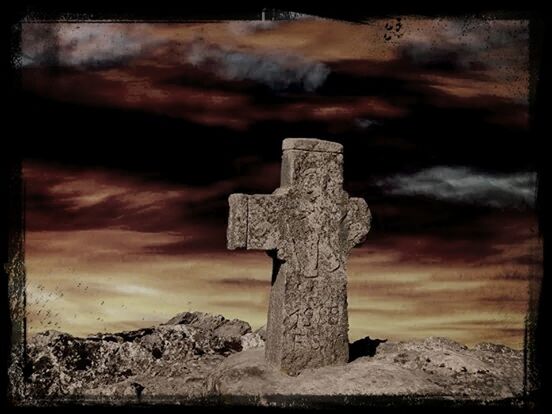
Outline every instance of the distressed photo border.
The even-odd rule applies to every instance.
[[[22,137],[17,136],[17,128],[21,128],[25,116],[20,111],[24,104],[18,93],[20,86],[16,60],[19,52],[20,22],[25,21],[74,21],[105,20],[117,22],[179,22],[183,23],[249,19],[257,19],[263,6],[246,9],[209,7],[205,9],[156,5],[147,8],[129,5],[126,9],[112,10],[108,7],[79,5],[80,10],[68,4],[54,7],[24,6],[12,12],[7,29],[10,41],[7,62],[10,75],[9,96],[12,127],[4,137],[5,143],[13,144],[12,148],[6,148],[3,158],[3,189],[5,193],[2,247],[2,291],[6,301],[4,316],[5,325],[3,347],[5,354],[3,361],[6,404],[12,406],[26,406],[24,377],[26,353],[26,344],[25,197],[25,185],[22,173]],[[390,5],[386,7],[370,5],[346,10],[303,9],[299,7],[281,7],[281,9],[347,21],[356,21],[400,15],[416,14],[427,17],[451,17],[525,19],[530,20],[530,131],[539,149],[536,155],[538,170],[536,211],[539,218],[539,233],[545,254],[544,188],[548,181],[545,162],[545,145],[543,137],[543,110],[545,74],[550,71],[544,46],[545,23],[538,10],[516,10],[484,12],[475,10],[420,10]],[[544,369],[550,348],[546,333],[546,303],[548,286],[545,280],[546,258],[543,254],[542,278],[531,278],[529,282],[529,308],[525,321],[524,354],[524,397],[484,404],[486,409],[543,409],[549,374]],[[297,397],[275,396],[262,398],[265,405],[288,408],[335,408],[344,406],[406,407],[421,408],[451,407],[465,409],[482,407],[478,401],[455,400],[421,396],[399,397],[344,396],[340,397]],[[41,406],[123,405],[127,404],[171,406],[177,404],[205,407],[222,406],[235,408],[254,406],[260,402],[258,398],[238,397],[216,397],[199,400],[185,400],[175,394],[136,401],[136,399],[107,399],[52,398],[32,403]],[[502,10],[498,7],[489,10]]]

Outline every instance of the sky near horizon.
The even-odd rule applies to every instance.
[[[282,138],[302,136],[334,140],[344,144],[345,188],[351,196],[365,197],[373,213],[373,227],[365,243],[352,251],[348,263],[350,339],[365,337],[398,340],[442,335],[470,345],[484,340],[522,348],[530,279],[540,278],[541,247],[534,207],[536,188],[534,144],[529,135],[529,50],[527,20],[431,19],[408,17],[352,23],[304,16],[290,21],[237,21],[206,23],[22,23],[21,59],[22,83],[34,129],[55,132],[54,138],[31,147],[25,157],[27,308],[29,334],[52,328],[77,335],[133,329],[165,321],[185,310],[203,311],[246,320],[256,329],[266,322],[272,264],[265,252],[225,250],[227,196],[235,192],[270,193],[278,186]]]

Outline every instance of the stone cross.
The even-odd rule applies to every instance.
[[[371,214],[365,201],[360,198],[349,198],[343,187],[343,146],[338,143],[316,139],[288,138],[283,141],[283,150],[280,187],[269,195],[232,194],[229,198],[230,207],[227,239],[228,249],[242,248],[266,250],[273,259],[273,273],[268,315],[265,357],[267,362],[291,375],[297,375],[302,369],[348,363],[348,327],[346,259],[351,248],[363,242],[370,228]]]

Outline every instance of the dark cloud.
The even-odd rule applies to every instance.
[[[536,173],[525,172],[502,174],[484,172],[465,167],[437,166],[410,174],[400,174],[380,180],[376,183],[389,194],[409,196],[424,196],[437,199],[462,203],[483,205],[501,208],[509,207],[520,208],[534,207],[536,192]]]
[[[542,256],[542,250],[540,251],[535,251],[531,253],[521,255],[518,257],[516,259],[517,264],[524,266],[535,266],[540,267],[542,264],[543,259]]]
[[[461,238],[456,238],[452,235],[446,240],[429,236],[421,237],[402,238],[398,237],[394,238],[392,242],[393,247],[386,251],[399,253],[393,263],[422,264],[461,264],[465,266],[477,266],[487,262],[502,253],[502,249],[494,244],[492,238],[484,242],[474,240],[467,237]],[[381,245],[379,251],[384,250]]]
[[[44,130],[56,130],[55,140],[40,140],[26,150],[44,157],[85,164],[114,166],[133,175],[136,179],[120,181],[115,194],[105,194],[93,202],[82,203],[83,193],[67,191],[72,182],[67,170],[32,178],[28,191],[28,222],[30,230],[121,228],[145,232],[166,231],[182,232],[183,239],[151,247],[150,251],[169,254],[222,248],[228,196],[231,192],[268,193],[278,187],[281,140],[288,135],[334,139],[345,144],[345,185],[350,194],[368,199],[374,215],[372,236],[385,249],[388,236],[412,235],[426,241],[411,246],[397,242],[386,247],[402,251],[403,261],[485,261],[500,252],[494,242],[504,239],[496,223],[479,221],[505,207],[533,207],[534,174],[507,172],[531,168],[531,144],[522,121],[511,127],[512,120],[522,119],[528,108],[507,98],[488,94],[488,89],[467,97],[448,88],[460,79],[462,88],[474,90],[493,73],[459,65],[454,73],[437,79],[427,76],[444,72],[438,67],[424,67],[423,57],[404,59],[403,51],[388,60],[343,58],[324,62],[284,53],[268,53],[261,48],[219,45],[212,40],[172,41],[170,36],[158,45],[151,25],[93,25],[57,33],[62,60],[79,66],[92,58],[107,61],[121,59],[117,71],[79,71],[54,75],[39,69],[26,69],[28,84],[38,95],[48,89],[55,99],[84,103],[89,106],[61,103],[32,96],[27,100],[28,116],[36,121],[28,125],[28,136],[40,136]],[[449,22],[444,27],[401,42],[403,49],[415,42],[436,46],[432,49],[445,60],[457,58],[442,51],[471,55],[486,52],[486,31]],[[490,44],[509,49],[498,55],[508,65],[516,56],[515,49],[524,47],[523,24],[494,26]],[[287,23],[235,22],[220,27],[225,36],[271,35],[270,31],[285,33]],[[91,194],[103,184],[117,182],[115,176],[99,176],[90,189]],[[30,39],[25,50],[41,49],[39,30]],[[76,130],[86,151],[73,151]],[[145,171],[154,171],[157,177],[149,183],[144,177]],[[175,136],[186,151],[174,151]],[[50,189],[61,183],[66,191],[53,193]],[[487,167],[503,172],[483,173]],[[129,158],[129,148],[137,155]]]
[[[57,142],[72,139],[71,130],[87,123],[87,130],[79,132],[95,143],[86,154],[71,154],[72,157],[117,158],[119,162],[130,162],[112,154],[127,151],[127,147],[103,133],[102,123],[109,123],[114,135],[137,136],[156,135],[158,146],[143,145],[135,140],[132,147],[163,158],[177,156],[161,150],[173,144],[172,135],[216,138],[219,154],[210,153],[206,139],[186,140],[186,145],[199,154],[209,153],[209,157],[201,161],[210,164],[200,175],[189,169],[195,162],[179,163],[182,174],[215,180],[232,173],[226,169],[226,158],[239,153],[264,151],[263,147],[275,150],[273,159],[278,157],[276,142],[287,136],[312,136],[344,141],[348,150],[346,167],[355,174],[359,167],[351,167],[352,162],[362,165],[370,153],[370,171],[392,174],[405,165],[423,167],[437,163],[473,165],[505,169],[530,167],[533,143],[526,135],[528,107],[503,97],[491,95],[492,90],[480,89],[473,76],[461,71],[439,80],[428,78],[432,71],[418,69],[397,59],[381,62],[369,60],[343,60],[325,63],[332,70],[315,92],[306,92],[300,82],[308,78],[310,61],[303,69],[287,72],[279,65],[266,80],[253,80],[255,71],[264,67],[256,58],[280,61],[280,55],[238,51],[237,67],[250,67],[251,71],[238,69],[229,78],[216,74],[235,64],[233,58],[224,63],[227,53],[235,53],[204,42],[198,42],[200,50],[207,50],[197,67],[183,61],[173,62],[175,55],[186,56],[189,51],[183,46],[154,49],[158,55],[154,59],[146,52],[131,65],[121,65],[116,74],[101,71],[68,73],[57,76],[38,70],[25,70],[25,85],[38,94],[45,93],[55,100],[85,103],[88,107],[74,105],[56,106],[55,102],[28,104],[29,115],[38,121],[29,127],[29,135],[39,134],[42,127],[63,122],[66,128],[57,130],[57,139],[47,147],[59,157]],[[268,86],[272,75],[296,80],[282,82],[294,90],[276,92]],[[460,88],[478,92],[474,95],[458,96],[448,83],[465,75]],[[174,160],[155,167],[167,169],[179,161]],[[222,62],[209,64],[207,57],[213,49],[212,56]],[[153,162],[153,157],[142,157],[137,162]],[[251,55],[242,66],[240,54]],[[161,67],[152,63],[155,59],[168,64]],[[491,156],[500,148],[501,157]],[[101,148],[109,144],[109,153]]]
[[[528,40],[529,30],[527,21],[501,21],[468,19],[458,20],[448,20],[441,28],[442,22],[436,21],[435,30],[424,35],[413,35],[404,40],[398,47],[398,54],[400,58],[408,61],[412,64],[427,69],[435,69],[449,71],[481,70],[490,66],[495,67],[504,64],[505,52],[496,57],[491,53],[513,47],[517,48],[521,53],[511,56],[508,63],[517,66],[522,65],[528,65],[528,61],[523,59],[528,57]],[[408,27],[408,18],[405,23]]]
[[[58,27],[54,24],[40,24],[27,24],[23,25],[22,36],[20,63],[23,67],[45,65],[58,65],[60,58],[60,46],[58,38]]]
[[[511,270],[507,271],[503,271],[492,277],[495,279],[509,281],[527,281],[535,279],[537,280],[540,279],[540,275],[535,272],[524,272],[517,270]],[[533,262],[532,264],[540,259],[542,263],[542,258],[537,254],[533,255],[535,256],[530,256]],[[521,257],[526,258],[531,255],[524,255]],[[518,258],[517,263],[523,265]]]
[[[149,180],[143,175],[130,176],[126,173],[101,169],[51,166],[38,163],[26,162],[24,174],[26,180],[27,212],[27,226],[29,230],[81,230],[115,228],[146,232],[177,231],[189,227],[190,218],[199,205],[208,205],[213,200],[225,196],[235,184],[231,182],[221,182],[209,187],[198,188],[171,185],[157,180]]]
[[[140,252],[145,254],[181,255],[206,251],[225,251],[226,218],[228,209],[227,198],[232,192],[273,191],[279,181],[279,166],[272,163],[262,164],[257,157],[243,157],[235,159],[236,176],[206,186],[173,184],[151,177],[144,173],[132,174],[118,170],[52,165],[38,162],[26,161],[24,167],[24,174],[26,185],[26,226],[28,231],[68,231],[117,229],[145,233],[166,233],[177,237],[165,242],[141,246]]]
[[[378,121],[365,118],[358,118],[354,120],[356,124],[360,128],[364,129],[372,127],[381,125],[381,122]]]
[[[511,80],[528,72],[523,63],[527,42],[520,36],[501,35],[496,24],[489,44],[486,32],[458,34],[454,24],[434,29],[426,22],[418,31],[407,32],[399,43],[379,45],[369,25],[347,26],[328,22],[298,21],[282,23],[243,22],[201,25],[104,25],[80,31],[43,29],[28,33],[23,78],[22,138],[13,142],[30,161],[26,167],[28,257],[32,277],[43,272],[72,280],[77,274],[109,277],[124,270],[124,278],[149,280],[160,292],[127,286],[121,296],[151,293],[153,309],[158,310],[154,299],[181,289],[189,295],[202,291],[208,298],[203,306],[265,314],[270,274],[270,258],[226,251],[227,197],[233,192],[271,193],[279,183],[282,138],[297,136],[330,139],[345,144],[345,186],[350,195],[367,198],[373,214],[372,229],[365,244],[351,253],[350,266],[351,314],[363,327],[400,318],[425,335],[449,329],[482,334],[524,336],[514,323],[491,320],[502,312],[524,319],[524,287],[532,276],[526,267],[539,264],[532,201],[534,149],[528,130],[527,89],[520,82],[521,94],[512,89]],[[266,272],[259,281],[240,269],[261,265]],[[39,67],[56,64],[67,66],[57,71]],[[245,290],[247,297],[227,295]],[[472,317],[481,321],[456,323]]]
[[[298,55],[279,53],[267,54],[265,55],[232,50],[226,50],[216,45],[208,44],[200,40],[196,40],[186,53],[186,61],[195,66],[204,67],[215,72],[223,78],[230,80],[250,80],[264,84],[275,90],[284,90],[292,88],[303,90],[307,92],[313,92],[323,84],[330,72],[328,66],[320,62],[310,61]]]
[[[537,242],[536,217],[524,211],[492,210],[480,210],[437,201],[429,202],[413,199],[409,200],[391,199],[385,205],[369,203],[373,217],[372,228],[364,245],[358,248],[360,255],[388,254],[387,265],[393,266],[402,263],[410,265],[425,264],[476,267],[483,264],[494,265],[524,266],[541,260]]]
[[[472,51],[467,47],[452,45],[437,45],[426,42],[417,41],[402,45],[399,49],[399,56],[414,65],[419,66],[425,69],[434,69],[455,71],[475,69],[480,69],[484,67],[482,63],[472,60],[474,57],[473,53],[466,54]]]

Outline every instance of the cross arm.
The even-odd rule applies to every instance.
[[[350,198],[348,204],[348,210],[346,218],[347,238],[347,251],[364,242],[371,226],[371,213],[365,200],[361,198]]]
[[[271,250],[277,248],[280,237],[280,233],[281,211],[283,211],[283,197],[275,195],[258,195],[232,194],[229,198],[229,220],[227,232],[227,245],[229,249],[244,248],[248,249]]]

